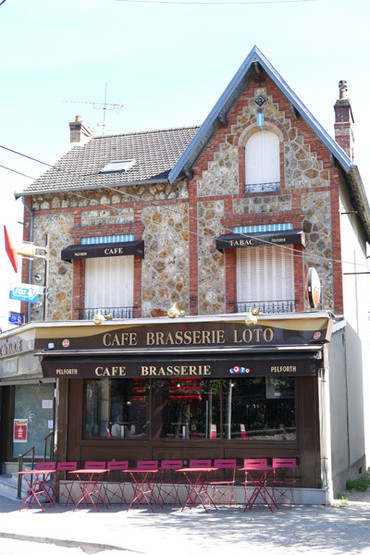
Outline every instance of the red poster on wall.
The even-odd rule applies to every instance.
[[[27,442],[28,430],[28,420],[26,419],[14,419],[13,436],[13,441],[14,443],[23,442]]]

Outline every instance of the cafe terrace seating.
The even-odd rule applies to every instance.
[[[188,468],[213,469],[205,483],[208,501],[212,506],[244,504],[249,508],[268,500],[270,509],[274,509],[283,504],[295,505],[294,490],[296,482],[295,472],[297,463],[296,458],[272,458],[270,464],[267,458],[260,459],[244,459],[241,467],[235,459],[192,459],[186,465],[182,459],[166,460],[138,460],[135,468],[139,470],[155,471],[155,477],[153,481],[153,504],[157,506],[171,505],[181,506],[185,495],[189,495],[191,487],[180,470]],[[114,461],[86,461],[81,468],[88,469],[105,469],[109,471],[98,486],[106,504],[130,505],[134,490],[133,484],[127,471],[130,467],[129,461]],[[45,486],[50,497],[54,501],[64,504],[74,503],[76,494],[75,486],[77,482],[74,475],[69,473],[79,468],[77,461],[61,461],[57,462],[39,462],[36,470],[55,471]],[[262,472],[265,490],[264,496],[257,496],[256,479],[253,470]],[[238,475],[237,471],[244,467],[249,469]],[[244,494],[242,497],[240,488],[236,491],[236,486],[243,486]],[[255,491],[255,499],[250,497]]]

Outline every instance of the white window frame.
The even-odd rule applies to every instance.
[[[250,136],[245,146],[245,164],[246,192],[253,192],[274,191],[280,189],[280,142],[277,134],[268,130],[261,130]]]
[[[294,300],[295,296],[294,281],[294,257],[292,249],[273,246],[254,247],[237,249],[236,266],[237,290],[237,300],[238,306],[245,304],[246,311],[254,305],[262,312],[294,312]],[[249,301],[253,301],[249,307]]]
[[[121,308],[133,306],[134,272],[134,256],[125,256],[90,258],[86,258],[85,275],[85,308],[95,308],[116,307]]]

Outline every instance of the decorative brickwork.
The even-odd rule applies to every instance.
[[[84,305],[84,262],[68,264],[60,260],[60,251],[71,243],[79,242],[81,236],[133,233],[145,241],[145,259],[135,260],[134,293],[138,314],[144,317],[163,316],[174,302],[178,302],[187,314],[211,314],[224,313],[235,309],[236,281],[236,252],[221,253],[215,248],[216,237],[231,231],[234,225],[258,225],[266,223],[292,222],[295,228],[303,228],[306,234],[306,247],[296,252],[295,283],[297,306],[302,310],[305,276],[310,265],[316,268],[324,286],[324,308],[334,309],[333,258],[331,207],[337,183],[327,150],[302,119],[296,118],[289,104],[279,89],[266,78],[266,87],[257,87],[252,82],[241,95],[228,115],[229,126],[221,126],[207,144],[193,167],[194,181],[180,180],[173,185],[163,182],[122,187],[118,186],[33,196],[35,216],[35,242],[42,245],[47,228],[50,248],[48,318],[55,320],[76,318],[73,308]],[[256,115],[263,110],[265,127],[278,135],[280,142],[280,192],[244,194],[244,147],[251,134],[257,132]],[[33,306],[33,319],[41,319],[43,308]],[[43,275],[42,262],[34,261],[34,270]],[[256,100],[263,97],[264,101],[261,107]],[[72,293],[75,299],[72,307]]]

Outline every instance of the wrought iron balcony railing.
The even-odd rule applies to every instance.
[[[253,308],[257,308],[260,313],[270,314],[283,313],[291,313],[295,312],[295,300],[276,300],[260,301],[262,300],[255,301],[251,300],[249,301],[245,301],[237,302],[237,313],[249,312]]]
[[[267,183],[245,184],[245,193],[255,193],[272,192],[279,191],[280,189],[280,182],[271,182]]]
[[[134,309],[137,307],[90,307],[88,308],[81,308],[75,309],[78,313],[78,318],[81,320],[93,320],[95,316],[99,309],[106,319],[128,319],[133,318],[134,314]]]

